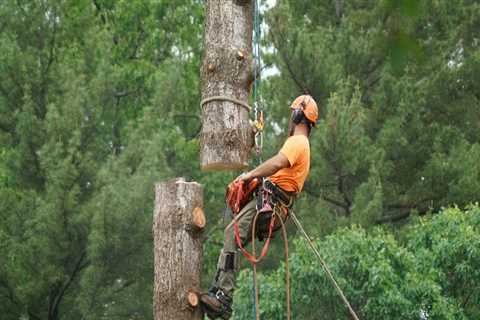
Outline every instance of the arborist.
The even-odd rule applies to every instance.
[[[241,250],[250,259],[247,252],[242,248],[251,241],[252,228],[255,220],[255,234],[261,240],[269,241],[272,235],[278,228],[278,221],[274,224],[274,210],[281,212],[281,219],[285,221],[295,198],[301,192],[310,169],[310,148],[309,139],[312,127],[316,125],[318,117],[318,106],[311,95],[301,95],[295,99],[291,105],[291,114],[288,131],[288,137],[278,154],[269,159],[254,169],[241,175],[230,184],[227,193],[227,202],[232,220],[225,230],[224,246],[220,253],[215,277],[209,292],[199,296],[204,310],[210,319],[230,319],[232,312],[232,306],[236,276],[239,264],[239,254]]]

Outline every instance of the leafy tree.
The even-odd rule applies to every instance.
[[[0,4],[0,120],[0,240],[0,308],[3,319],[95,319],[152,318],[151,304],[153,275],[151,227],[153,204],[153,183],[168,176],[184,175],[188,178],[203,179],[195,165],[197,150],[196,139],[198,110],[186,113],[200,99],[197,91],[200,54],[202,7],[198,1],[83,1],[67,2],[50,0],[39,2],[26,2],[5,1]],[[181,28],[175,28],[176,21],[185,21]]]
[[[480,256],[478,252],[480,207],[476,206],[464,211],[454,208],[445,210],[440,214],[420,219],[405,231],[405,242],[398,242],[391,233],[378,229],[371,234],[358,227],[340,230],[320,241],[315,242],[332,271],[360,318],[371,319],[443,319],[475,319],[479,317],[478,302],[479,261]],[[309,319],[342,319],[348,317],[346,308],[317,260],[306,243],[297,239],[294,244],[295,252],[290,258],[293,307],[294,318]],[[277,271],[259,278],[261,297],[260,309],[262,317],[270,319],[285,319],[285,302],[284,266],[280,266]],[[242,272],[240,289],[236,301],[236,319],[248,319],[251,315],[251,271]]]
[[[478,285],[480,258],[479,244],[480,240],[479,234],[480,222],[480,207],[476,206],[470,206],[464,212],[457,208],[447,209],[440,215],[432,220],[422,219],[418,223],[411,227],[406,235],[406,246],[408,250],[415,253],[417,269],[423,274],[433,279],[439,286],[443,294],[456,302],[459,307],[463,309],[467,319],[475,319],[479,317],[480,313],[479,305],[480,289]]]
[[[206,281],[215,267],[221,236],[221,218],[224,187],[235,173],[202,174],[198,169],[199,87],[203,2],[197,0],[149,1],[78,0],[0,1],[0,310],[3,319],[150,319],[153,275],[151,227],[154,182],[179,175],[203,183],[208,224],[205,266]],[[304,195],[298,199],[295,210],[312,231],[322,235],[353,222],[363,225],[405,220],[414,211],[423,213],[456,203],[461,207],[476,200],[480,191],[479,147],[480,115],[478,111],[480,58],[477,33],[480,7],[474,2],[366,0],[320,2],[283,0],[265,16],[269,32],[263,44],[274,49],[265,60],[278,68],[279,73],[263,80],[261,89],[268,122],[263,159],[278,151],[285,136],[289,101],[306,88],[320,102],[322,121],[313,135],[311,172]],[[478,317],[478,290],[467,276],[475,275],[476,251],[466,245],[476,243],[474,223],[452,208],[442,221],[416,225],[407,233],[404,247],[386,232],[368,233],[359,228],[344,230],[324,241],[332,260],[337,249],[341,254],[333,265],[344,286],[351,277],[342,273],[351,257],[363,262],[353,273],[368,280],[365,288],[376,300],[366,304],[359,298],[354,305],[370,317],[391,317],[398,305],[409,306],[411,314],[401,313],[406,319],[424,311],[445,318]],[[306,283],[305,271],[322,284],[320,294],[332,303],[321,307],[324,313],[344,315],[343,308],[317,267],[310,267],[304,245],[298,241],[294,275]],[[283,291],[277,288],[276,273],[261,276],[273,280],[265,290],[280,298]],[[450,239],[456,231],[463,234],[452,248],[435,237],[435,233]],[[283,248],[274,244],[266,266],[274,269],[279,265],[274,256]],[[315,314],[308,305],[297,304],[295,312],[307,318]],[[346,291],[356,299],[364,283],[354,282]],[[280,315],[279,306],[267,305],[264,311],[274,319]],[[368,269],[373,260],[382,262],[375,278]],[[245,291],[241,291],[237,305],[247,301]]]

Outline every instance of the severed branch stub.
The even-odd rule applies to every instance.
[[[205,49],[201,73],[202,84],[201,88],[202,96],[202,125],[200,151],[200,161],[201,169],[205,171],[234,170],[240,170],[247,167],[254,141],[254,134],[249,121],[249,98],[253,76],[252,53],[253,11],[253,1],[244,1],[206,0],[204,44]]]
[[[199,297],[197,293],[192,291],[189,291],[187,294],[187,301],[188,305],[192,308],[195,308],[199,306]]]
[[[197,207],[193,210],[192,215],[192,221],[191,225],[198,230],[202,230],[205,227],[206,223],[206,219],[202,208],[198,207]]]

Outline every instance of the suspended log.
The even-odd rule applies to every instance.
[[[206,15],[204,35],[204,45],[205,51],[201,70],[202,86],[202,126],[200,160],[202,170],[214,171],[223,170],[238,170],[246,168],[253,144],[253,131],[249,122],[249,110],[248,100],[253,79],[252,60],[253,0],[206,0]]]
[[[203,189],[201,185],[195,182],[186,182],[182,178],[160,183],[155,185],[155,202],[153,232],[154,236],[154,267],[155,273],[154,282],[154,320],[172,320],[176,319],[191,320],[199,320],[204,318],[199,306],[198,297],[195,293],[200,291],[200,281],[202,257],[202,231],[206,224],[206,220],[202,209],[203,205]]]

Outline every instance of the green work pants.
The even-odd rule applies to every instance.
[[[232,298],[235,288],[235,280],[239,265],[238,260],[242,254],[239,250],[235,238],[233,224],[231,227],[225,230],[225,236],[223,248],[219,258],[216,276],[212,285],[213,287],[220,288],[227,295]],[[241,215],[237,222],[240,238],[244,246],[251,241],[251,234],[253,225],[253,221],[256,213],[256,200],[254,199],[245,205],[238,215]],[[234,256],[235,261],[234,268],[225,268],[225,256],[229,255],[229,254]],[[228,218],[227,225],[232,221],[232,217]],[[264,226],[258,226],[263,228]]]

